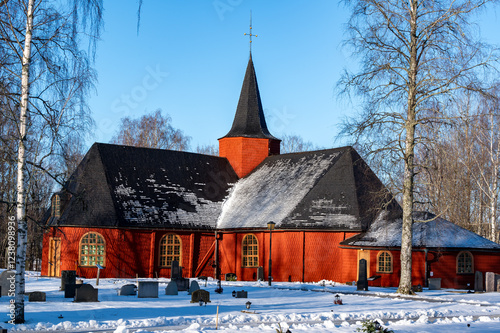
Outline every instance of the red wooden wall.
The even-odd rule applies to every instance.
[[[183,277],[209,276],[214,277],[215,240],[214,233],[197,231],[172,231],[61,227],[52,229],[43,236],[42,275],[48,275],[48,248],[50,237],[61,237],[61,270],[76,270],[78,275],[87,278],[96,278],[97,269],[93,267],[79,267],[78,262],[79,241],[84,234],[91,231],[101,233],[106,243],[106,256],[105,269],[100,272],[102,278],[128,277],[170,277],[170,268],[159,268],[159,244],[162,236],[168,233],[176,233],[181,239]],[[340,242],[355,235],[357,233],[316,231],[291,231],[275,230],[272,234],[272,275],[274,281],[290,281],[313,282],[325,279],[343,283],[357,280],[357,266],[360,250],[339,247]],[[269,243],[269,230],[254,232],[219,232],[219,254],[222,277],[227,273],[235,273],[239,281],[257,280],[257,267],[242,267],[242,242],[244,235],[254,234],[258,240],[259,260],[258,265],[264,267],[264,279],[268,277]],[[474,274],[456,274],[456,266],[458,250],[438,253],[432,251],[428,252],[429,271],[433,272],[433,277],[441,279],[442,288],[453,288],[466,289],[468,283],[474,287]],[[400,274],[400,251],[389,251],[393,259],[393,273],[377,273],[377,256],[380,250],[365,250],[362,254],[369,257],[369,276],[381,275],[369,285],[398,287]],[[474,258],[474,271],[500,273],[500,254],[483,252],[471,251]],[[416,248],[412,257],[412,284],[425,286],[425,253]]]

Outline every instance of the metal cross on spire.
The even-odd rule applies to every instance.
[[[251,52],[252,40],[252,36],[258,37],[258,35],[254,34],[252,34],[252,13],[250,10],[250,18],[249,33],[244,33],[244,35],[248,35],[249,37],[249,42],[250,54]]]

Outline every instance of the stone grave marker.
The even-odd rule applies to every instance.
[[[248,298],[248,296],[247,291],[241,290],[243,291],[236,291],[235,299],[236,298]]]
[[[182,276],[181,270],[179,266],[179,262],[175,260],[173,260],[171,266],[171,280],[181,278]]]
[[[15,289],[15,271],[11,271],[8,270],[4,271],[0,274],[0,286],[1,290],[0,295],[3,296],[9,296],[10,291]]]
[[[79,287],[85,286],[82,284],[67,284],[65,285],[64,294],[64,298],[74,298],[76,293],[76,289],[81,288]]]
[[[483,276],[482,272],[478,271],[476,271],[475,274],[474,287],[474,291],[478,292],[482,292],[484,291],[483,280]]]
[[[188,295],[191,295],[194,291],[199,290],[200,290],[200,288],[198,282],[196,280],[192,280],[194,281],[191,281],[191,284],[188,291]]]
[[[139,281],[138,292],[138,298],[158,298],[158,281]]]
[[[61,283],[60,290],[62,291],[66,290],[65,289],[66,284],[75,284],[76,282],[76,271],[72,270],[65,270],[61,271]]]
[[[210,294],[208,291],[201,289],[198,290],[193,292],[192,294],[191,303],[199,303],[200,299],[201,300],[206,303],[209,303],[210,301]]]
[[[119,291],[118,294],[120,296],[133,296],[137,294],[137,286],[133,284],[127,284],[123,286],[122,286]]]
[[[259,266],[257,270],[257,281],[264,281],[264,270],[263,266]]]
[[[495,292],[497,289],[495,283],[495,273],[491,272],[486,272],[485,285],[486,292]]]
[[[367,269],[367,262],[364,258],[359,261],[359,271],[357,285],[357,290],[361,290],[368,291]]]
[[[44,292],[34,291],[29,294],[29,302],[45,302],[46,300],[46,293]]]
[[[81,287],[76,289],[75,293],[74,302],[98,302],[98,289],[94,288],[92,285],[88,284],[83,284],[85,285],[81,285]]]
[[[441,288],[441,278],[429,278],[428,281],[428,289],[431,290],[440,290]]]
[[[176,281],[171,280],[168,284],[165,290],[165,294],[168,295],[178,295],[178,286]]]

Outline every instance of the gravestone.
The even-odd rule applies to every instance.
[[[62,291],[66,290],[65,289],[66,284],[75,284],[76,282],[76,271],[72,270],[65,270],[61,271],[61,283],[60,290]]]
[[[92,285],[88,284],[83,284],[85,285],[81,285],[81,287],[76,289],[75,297],[74,298],[74,302],[98,302],[98,289],[94,288]]]
[[[485,285],[486,292],[494,292],[496,291],[495,280],[495,273],[491,272],[486,272]]]
[[[441,278],[429,278],[428,281],[428,286],[429,290],[440,290],[441,288]]]
[[[138,292],[138,298],[158,298],[158,281],[139,281]]]
[[[475,274],[474,287],[474,291],[478,292],[482,292],[484,291],[483,280],[483,276],[482,272],[478,271],[476,271]]]
[[[210,294],[208,291],[201,289],[198,290],[193,292],[192,294],[191,303],[197,303],[201,300],[206,303],[210,302]]]
[[[67,284],[65,285],[64,294],[64,298],[74,298],[76,293],[76,289],[81,288],[79,287],[85,286],[82,284]]]
[[[247,291],[241,290],[243,291],[237,291],[235,297],[236,298],[247,298],[248,296]]]
[[[44,292],[34,291],[36,292],[31,292],[29,295],[29,302],[45,302],[46,300],[46,293]]]
[[[189,287],[189,279],[183,278],[178,278],[174,280],[176,282],[177,286],[177,290],[180,291],[188,291]]]
[[[198,282],[195,280],[194,279],[191,283],[191,284],[188,291],[188,295],[191,295],[194,291],[199,290],[200,290],[200,288]]]
[[[259,266],[257,270],[257,280],[260,281],[264,281],[264,270],[263,266]]]
[[[171,266],[171,277],[172,281],[174,279],[182,278],[182,274],[181,269],[179,266],[179,262],[175,260],[173,260]]]
[[[359,261],[359,271],[357,285],[357,291],[361,290],[368,291],[367,269],[367,262],[364,258]]]
[[[0,274],[0,289],[1,287],[0,295],[3,296],[9,296],[9,293],[13,293],[15,289],[15,271],[11,271],[8,270],[4,271]]]
[[[170,281],[167,286],[165,290],[165,294],[168,295],[178,295],[178,289],[176,281]]]
[[[121,287],[118,293],[119,296],[133,296],[137,294],[137,286],[133,284],[128,284]]]

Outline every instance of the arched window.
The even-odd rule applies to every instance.
[[[258,267],[258,244],[256,236],[252,234],[248,234],[243,238],[242,245],[242,267]]]
[[[181,240],[179,236],[174,234],[166,234],[161,238],[160,243],[160,264],[159,262],[160,267],[171,267],[173,261],[178,261],[180,266],[181,264],[182,255],[181,250]]]
[[[457,259],[457,273],[473,273],[473,256],[470,252],[466,251],[463,251],[458,254]]]
[[[99,233],[89,232],[82,237],[80,243],[80,266],[95,266],[98,264],[104,267],[105,266],[106,246],[104,239]]]
[[[60,196],[57,194],[55,194],[52,198],[51,209],[51,213],[52,217],[54,217],[59,218],[61,214],[60,208]]]
[[[392,273],[393,271],[393,261],[392,254],[386,251],[382,251],[378,253],[377,258],[377,272],[386,273]]]

